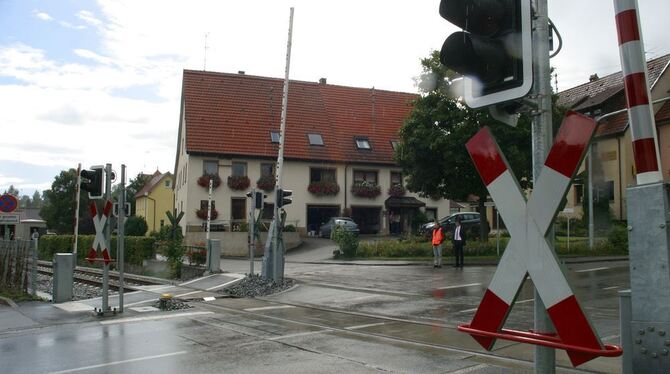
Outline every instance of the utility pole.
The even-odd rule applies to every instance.
[[[121,164],[121,168],[120,191],[118,201],[118,222],[117,245],[117,259],[119,279],[119,306],[118,311],[123,313],[124,303],[124,263],[125,241],[125,227],[124,227],[126,215],[125,209],[126,203],[125,174],[125,164]]]
[[[102,306],[101,314],[103,315],[110,310],[108,301],[109,295],[109,264],[104,262],[103,263],[103,273]],[[111,201],[111,185],[112,165],[108,163],[105,167],[105,190],[103,206]],[[107,221],[104,230],[105,241],[104,248],[110,249],[111,237],[111,225],[108,219]]]

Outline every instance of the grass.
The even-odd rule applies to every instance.
[[[41,298],[32,295],[19,290],[12,289],[0,286],[0,296],[10,299],[16,302],[24,301],[28,301],[41,300]]]

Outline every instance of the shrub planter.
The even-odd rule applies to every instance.
[[[207,209],[197,209],[196,212],[197,217],[204,220],[207,220]],[[211,213],[210,219],[215,221],[218,216],[218,211],[217,213],[216,209],[212,208]]]
[[[257,181],[256,183],[258,188],[268,192],[274,190],[275,186],[275,177],[273,176],[261,176]]]
[[[389,188],[388,193],[390,196],[395,197],[401,197],[405,195],[406,194],[406,190],[405,189],[402,185],[398,184],[394,184]]]
[[[379,185],[373,183],[367,182],[360,182],[352,185],[351,190],[353,195],[358,197],[371,198],[369,199],[375,198],[381,194],[381,189]]]
[[[313,182],[309,184],[307,188],[309,192],[317,196],[334,196],[338,194],[340,190],[339,186],[336,182],[332,181],[327,181],[323,182]]]
[[[221,183],[221,181],[220,177],[216,174],[205,174],[198,178],[197,183],[199,185],[205,188],[208,188],[210,179],[213,181],[212,186],[213,188],[217,188]]]
[[[227,183],[228,187],[234,190],[246,190],[250,185],[250,181],[248,177],[246,176],[229,176],[227,180]]]

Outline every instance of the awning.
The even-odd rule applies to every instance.
[[[388,208],[415,208],[424,207],[426,204],[413,197],[392,197],[394,196],[388,198],[385,202],[385,206]]]

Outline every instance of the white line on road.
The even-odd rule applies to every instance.
[[[455,371],[450,371],[446,373],[450,374],[464,374],[469,373],[483,369],[489,368],[490,366],[486,364],[477,364],[479,365],[470,366],[465,368],[459,369]]]
[[[480,283],[472,283],[470,284],[457,285],[453,286],[442,287],[436,288],[440,290],[452,289],[469,287],[474,286],[479,286],[482,284]]]
[[[147,356],[133,359],[118,361],[95,365],[65,370],[62,371],[52,372],[49,374],[61,374],[87,370],[104,367],[116,365],[133,362],[148,360],[173,356],[179,355],[187,353],[187,351],[181,351],[177,352],[151,356]]]
[[[576,273],[589,272],[593,271],[606,270],[611,268],[609,267],[596,267],[598,268],[594,268],[586,269],[573,271]]]
[[[389,322],[378,322],[380,323],[375,323],[360,325],[345,327],[345,329],[350,330],[354,330],[366,328],[371,327],[379,326],[387,324]]]
[[[295,306],[291,305],[275,305],[277,306],[273,306],[261,307],[244,309],[242,310],[247,311],[249,312],[252,311],[259,311],[270,310],[279,309],[296,308]]]
[[[124,318],[113,320],[103,321],[99,323],[105,325],[111,324],[115,324],[122,323],[143,321],[156,320],[168,319],[189,316],[211,314],[215,312],[203,311],[201,312],[194,312],[174,314],[142,317],[138,317]]]
[[[620,286],[612,286],[608,287],[602,288],[602,290],[609,290],[618,288]]]
[[[203,280],[209,278],[217,276],[219,276],[218,272],[217,274],[213,274],[203,277],[194,279],[190,281],[183,283],[179,284],[179,286],[183,286],[186,285]]]
[[[323,329],[325,330],[314,331],[299,333],[285,335],[271,338],[267,339],[272,341],[284,339],[296,337],[300,337],[323,333],[332,331],[334,330],[328,329]]]

